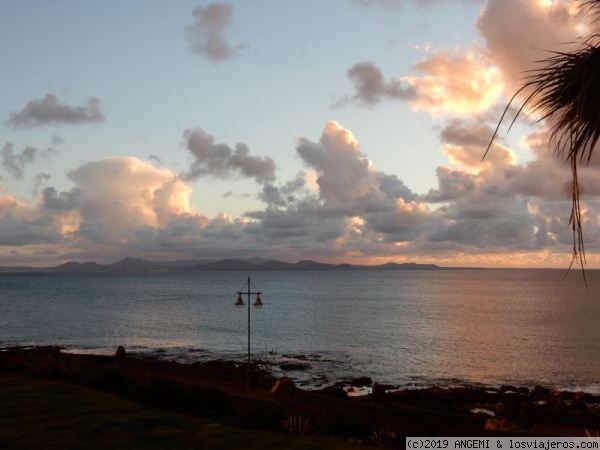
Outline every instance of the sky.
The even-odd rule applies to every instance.
[[[68,261],[111,263],[126,257],[160,260],[262,257],[295,262],[306,259],[335,263],[378,264],[390,261],[428,263],[452,266],[568,268],[574,239],[568,226],[571,204],[564,187],[570,176],[569,168],[548,150],[546,125],[525,114],[510,130],[504,125],[484,161],[482,157],[508,101],[521,84],[525,73],[553,51],[566,51],[590,26],[572,0],[263,0],[222,2],[137,0],[103,2],[2,0],[0,4],[0,201],[0,265],[52,266]],[[587,267],[600,269],[600,159],[580,171]]]

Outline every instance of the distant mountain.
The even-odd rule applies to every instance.
[[[391,262],[380,265],[370,265],[334,264],[321,263],[311,260],[304,260],[294,263],[275,260],[268,260],[258,257],[244,259],[198,260],[156,261],[132,258],[126,258],[111,264],[100,264],[93,262],[69,262],[53,267],[46,268],[28,267],[24,266],[0,267],[0,272],[62,272],[66,273],[85,272],[172,271],[271,271],[318,270],[439,270],[448,269],[434,264],[400,263]]]
[[[106,266],[98,264],[94,262],[87,262],[83,263],[75,262],[68,262],[54,267],[43,269],[38,268],[34,271],[60,272],[95,272],[104,271]],[[24,271],[28,271],[26,267]]]
[[[187,268],[195,265],[215,262],[212,260],[187,260],[165,261],[154,261],[141,259],[125,258],[122,260],[105,266],[112,271],[143,271],[147,270],[151,271],[164,270],[170,270],[182,268]]]

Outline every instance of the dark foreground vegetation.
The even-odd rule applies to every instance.
[[[472,388],[407,390],[388,392],[365,376],[351,380],[345,384],[372,385],[373,394],[349,399],[340,386],[333,386],[318,392],[309,392],[296,388],[290,378],[275,379],[264,366],[252,365],[251,389],[246,389],[246,364],[220,361],[207,363],[187,364],[128,357],[122,349],[114,357],[65,354],[55,347],[16,348],[0,350],[0,448],[48,448],[48,442],[58,448],[136,448],[166,448],[175,445],[179,448],[292,448],[349,448],[368,445],[403,446],[405,436],[491,436],[526,435],[548,436],[585,435],[587,428],[593,435],[600,427],[599,396],[569,393],[555,393],[541,387],[531,390],[506,386],[499,389]],[[290,440],[290,435],[312,435],[310,441]]]

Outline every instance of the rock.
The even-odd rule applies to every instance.
[[[505,408],[504,403],[500,402],[496,404],[494,408],[494,412],[496,417],[505,417]]]
[[[372,387],[372,399],[374,402],[381,403],[385,402],[387,399],[387,394],[384,387],[378,383],[376,382],[375,382]]]
[[[275,383],[271,389],[270,394],[276,396],[290,398],[294,393],[296,389],[296,385],[292,378],[285,376],[277,379]]]
[[[363,377],[358,377],[351,380],[350,385],[356,387],[372,386],[372,380],[371,378],[366,376],[361,376]]]
[[[126,352],[123,346],[118,346],[118,347],[114,356],[115,361],[118,362],[123,362],[126,358]]]
[[[539,400],[546,400],[550,397],[552,393],[549,389],[544,387],[540,385],[536,385],[533,390],[532,394]]]
[[[531,405],[526,403],[522,403],[520,409],[518,417],[518,421],[522,428],[528,428],[534,425],[536,421],[534,411]]]
[[[519,413],[521,406],[521,402],[519,398],[510,396],[505,398],[503,403],[504,407],[504,417],[508,420],[518,420]]]
[[[558,391],[554,391],[553,394],[552,405],[556,407],[560,408],[565,406],[564,399],[563,401],[562,394]]]
[[[348,396],[346,392],[341,387],[335,386],[330,386],[315,392],[331,397],[335,398],[344,399],[348,399]]]
[[[485,424],[484,429],[486,430],[497,431],[506,431],[508,428],[506,419],[502,418],[487,418]]]
[[[280,369],[285,371],[294,370],[306,370],[310,368],[310,364],[304,363],[296,363],[292,362],[290,363],[282,363],[279,365]]]
[[[588,406],[586,404],[583,399],[583,395],[581,393],[577,392],[575,395],[575,399],[574,400],[571,404],[569,408],[573,410],[578,411],[584,412],[588,410]]]

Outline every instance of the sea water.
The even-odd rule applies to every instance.
[[[112,354],[120,344],[130,352],[189,362],[218,358],[243,359],[248,345],[248,307],[234,308],[238,290],[246,291],[246,278],[251,277],[251,291],[261,291],[264,308],[250,308],[251,355],[276,366],[284,362],[302,362],[306,367],[288,373],[301,383],[311,387],[347,377],[366,375],[379,382],[403,387],[458,384],[534,386],[538,384],[563,389],[600,392],[600,271],[587,271],[589,295],[578,271],[572,271],[566,279],[561,270],[450,270],[360,271],[340,270],[332,271],[235,272],[24,273],[0,274],[0,346],[25,345],[59,345],[71,351]]]

